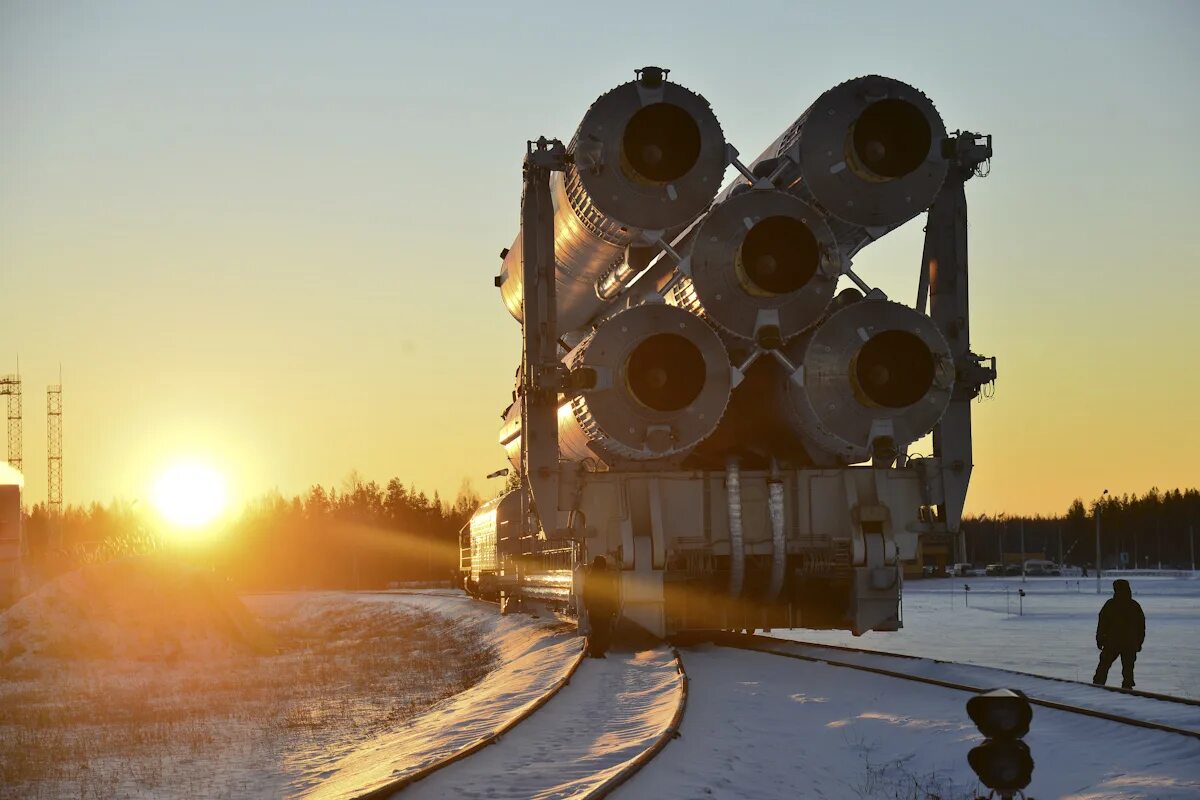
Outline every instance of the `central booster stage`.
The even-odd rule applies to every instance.
[[[460,567],[469,592],[507,601],[577,609],[578,567],[599,555],[620,571],[621,620],[661,637],[693,629],[788,627],[894,630],[900,627],[901,564],[926,546],[959,547],[959,526],[971,469],[971,402],[995,376],[994,362],[969,350],[965,184],[991,158],[991,137],[947,132],[933,104],[912,86],[879,75],[854,79],[827,91],[751,164],[743,164],[704,98],[667,79],[668,71],[648,66],[591,105],[569,146],[543,139],[528,144],[520,229],[495,281],[504,302],[522,326],[522,358],[499,438],[514,468],[509,491],[481,507],[462,532]],[[895,302],[853,270],[853,257],[872,242],[928,210],[915,307]],[[932,431],[933,456],[909,457],[908,446]],[[739,176],[719,189],[729,167]]]

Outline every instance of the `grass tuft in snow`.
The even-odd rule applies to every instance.
[[[948,776],[933,771],[926,773],[915,773],[910,768],[911,756],[889,759],[881,758],[877,753],[877,746],[860,737],[855,737],[847,743],[861,758],[862,766],[858,778],[848,786],[856,797],[874,800],[972,800],[978,796],[973,787],[969,788],[956,783]]]
[[[219,650],[199,659],[150,662],[99,658],[25,657],[0,666],[0,798],[205,797],[280,796],[365,739],[399,725],[429,706],[478,682],[489,670],[495,654],[483,643],[477,626],[401,606],[334,596],[254,598],[246,603],[273,638],[278,651],[269,655]]]

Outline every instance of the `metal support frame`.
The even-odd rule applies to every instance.
[[[56,519],[61,515],[63,503],[62,440],[62,386],[60,384],[47,386],[47,508]]]
[[[983,385],[996,379],[995,358],[986,359],[971,352],[969,340],[968,251],[967,206],[964,185],[971,177],[985,175],[981,168],[992,156],[992,137],[968,132],[956,132],[943,142],[943,155],[952,162],[944,184],[928,213],[916,309],[924,313],[928,300],[928,312],[947,340],[955,360],[956,376],[955,387],[949,407],[933,431],[934,454],[940,461],[944,499],[938,510],[939,519],[949,533],[955,534],[956,557],[961,560],[964,548],[960,525],[972,467],[971,401],[978,396]]]
[[[565,384],[565,369],[559,358],[556,306],[556,266],[554,248],[554,212],[550,187],[551,172],[566,170],[569,157],[561,141],[543,138],[528,142],[523,167],[523,191],[521,205],[523,272],[522,372],[519,387],[521,406],[521,462],[528,492],[529,508],[537,518],[543,531],[551,534],[556,524],[558,485],[558,394]]]
[[[22,383],[19,373],[0,377],[0,395],[7,396],[7,461],[15,469],[23,473],[22,401]]]

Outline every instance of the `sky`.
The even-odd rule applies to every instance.
[[[64,381],[64,494],[68,503],[142,498],[164,467],[181,458],[205,460],[227,473],[237,499],[341,483],[352,470],[380,482],[394,476],[452,498],[465,477],[487,494],[485,474],[507,464],[495,437],[519,356],[519,331],[492,284],[500,252],[516,235],[524,142],[542,134],[568,139],[594,98],[652,63],[711,101],[730,143],[756,154],[827,88],[854,76],[876,72],[912,83],[932,98],[949,127],[994,134],[992,174],[970,182],[972,346],[999,361],[995,397],[975,406],[975,470],[968,511],[1058,512],[1076,497],[1200,484],[1200,345],[1195,136],[1200,127],[1200,5],[1185,2],[964,4],[628,3],[505,6],[492,3],[44,3],[0,1],[0,374],[20,368],[25,384],[26,501],[45,498],[45,385]],[[899,300],[913,302],[921,248],[921,218],[860,254],[855,271]]]

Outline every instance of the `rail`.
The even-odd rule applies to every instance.
[[[787,640],[721,631],[712,633],[711,640],[721,646],[764,653],[777,656],[849,669],[976,694],[995,687],[980,687],[924,676],[919,676],[882,667],[851,663],[828,658],[773,649],[791,643]],[[1029,702],[1034,705],[1133,726],[1200,739],[1200,732],[1177,727],[1163,723],[1149,721],[1032,696],[1028,696]],[[885,656],[894,654],[863,650],[858,652],[879,656]],[[828,647],[832,650],[854,650],[850,648]],[[826,645],[807,645],[824,649]],[[1165,694],[1154,699],[1169,698]]]
[[[1200,700],[1135,689],[1126,689],[1116,686],[1100,685],[1089,682],[1016,670],[1008,668],[987,666],[989,670],[1043,680],[1083,686],[1118,694],[1193,706],[1200,706]],[[918,661],[927,661],[937,664],[964,666],[961,662],[957,662],[890,651],[874,650],[822,643],[817,643],[796,639],[764,636],[759,638],[767,639],[782,643],[801,645],[807,647],[852,653]]]
[[[672,739],[679,738],[679,731],[686,708],[688,693],[688,677],[678,650],[673,648],[677,671],[680,677],[680,698],[671,721],[667,727],[652,745],[629,762],[624,768],[587,794],[585,800],[598,800],[607,796],[634,775],[657,755]]]
[[[520,723],[531,716],[542,707],[570,682],[586,655],[582,640],[579,652],[570,666],[566,675],[522,712],[474,743],[452,754],[393,781],[361,794],[354,795],[352,800],[380,800],[387,798],[411,785],[448,766],[462,760],[496,742]],[[421,594],[416,592],[393,591],[389,594]],[[462,599],[473,602],[480,602],[464,594]]]

